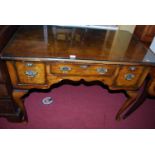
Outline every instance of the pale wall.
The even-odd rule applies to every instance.
[[[126,30],[132,33],[133,33],[134,30],[136,25],[119,25],[119,29],[122,30]]]

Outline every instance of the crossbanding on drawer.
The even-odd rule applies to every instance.
[[[139,86],[143,81],[146,77],[149,70],[149,68],[148,67],[138,66],[122,66],[120,70],[117,78],[115,84],[116,85],[119,87],[130,87],[135,88]]]
[[[43,63],[29,62],[15,62],[16,72],[17,70],[17,76],[19,80],[20,83],[27,84],[44,84],[45,82],[45,65]]]
[[[99,64],[85,64],[79,63],[75,64],[69,63],[54,63],[50,65],[50,72],[53,74],[62,74],[70,76],[69,75],[91,76],[113,76],[117,67],[113,65]]]

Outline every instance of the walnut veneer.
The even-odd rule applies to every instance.
[[[148,49],[133,35],[125,31],[102,30],[59,26],[22,26],[17,32],[3,51],[1,56],[7,66],[11,80],[12,86],[13,86],[12,95],[16,104],[21,110],[26,120],[27,118],[26,111],[22,98],[30,89],[48,89],[52,85],[58,83],[63,80],[79,81],[84,79],[86,82],[99,81],[108,86],[109,90],[123,90],[127,95],[127,99],[118,112],[116,116],[117,120],[121,118],[123,114],[130,106],[135,104],[135,102],[141,95],[139,91],[140,88],[143,84],[146,78],[150,77],[149,83],[147,85],[147,93],[152,96],[155,96],[155,55]]]

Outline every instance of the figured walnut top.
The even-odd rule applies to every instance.
[[[109,30],[85,28],[68,27],[58,26],[21,26],[12,38],[2,53],[2,58],[5,59],[28,58],[32,59],[34,58],[43,59],[41,58],[48,59],[69,59],[73,57],[77,60],[105,61],[116,62],[131,62],[147,64],[151,64],[155,65],[155,54],[144,46],[135,36],[130,33],[126,31],[114,30]]]

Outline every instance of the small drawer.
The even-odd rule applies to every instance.
[[[0,97],[7,97],[8,96],[8,92],[6,87],[5,84],[0,84]]]
[[[112,76],[114,73],[116,69],[116,66],[112,65],[100,64],[86,64],[78,63],[74,64],[68,63],[53,63],[52,65],[51,63],[50,70],[52,74],[57,74],[72,75],[89,76],[93,75],[98,76]]]
[[[122,66],[120,69],[118,76],[116,80],[116,84],[117,86],[128,87],[136,85],[138,85],[139,81],[144,78],[145,75],[146,77],[145,70],[148,69],[142,66]]]
[[[25,84],[44,84],[45,82],[45,65],[43,63],[29,62],[15,62],[15,66],[17,74],[17,77],[20,83]]]

